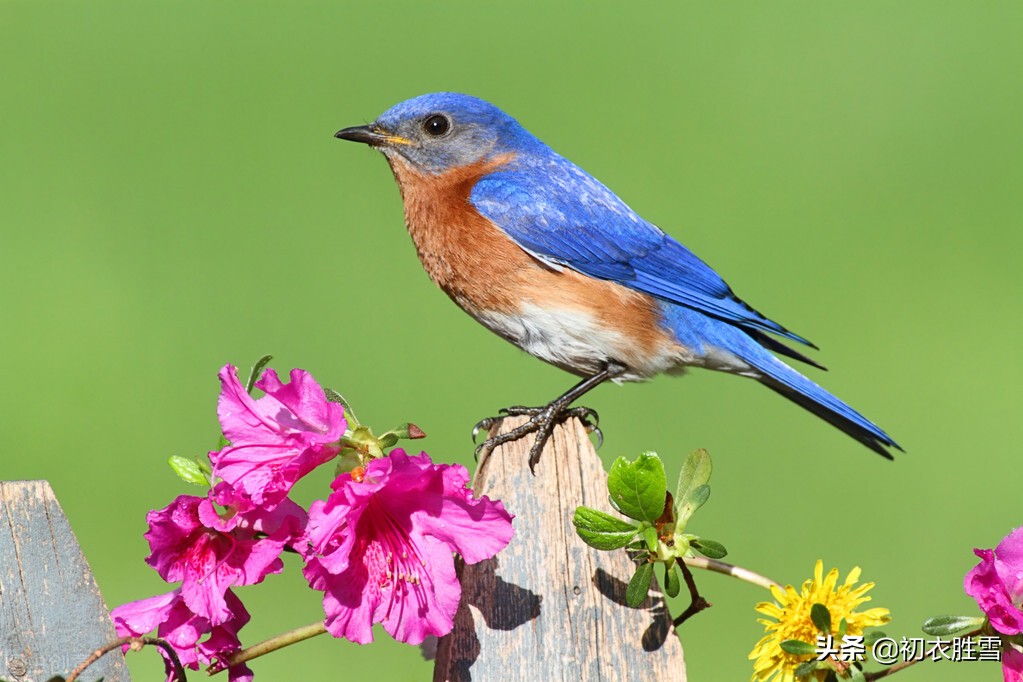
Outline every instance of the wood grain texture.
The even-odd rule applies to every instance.
[[[106,607],[65,515],[46,481],[0,482],[0,678],[12,682],[42,682],[57,674],[66,675],[100,646],[117,638]],[[107,682],[126,682],[130,679],[122,655],[116,650],[91,666],[81,679],[91,681],[102,678]]]
[[[575,508],[581,504],[608,511],[606,473],[579,421],[571,420],[555,430],[532,477],[527,464],[532,435],[501,447],[479,464],[474,485],[475,494],[501,499],[514,516],[515,535],[508,547],[492,560],[460,568],[463,592],[453,632],[439,641],[434,682],[493,681],[590,681],[684,682],[686,678],[682,647],[674,633],[660,593],[653,591],[644,605],[636,610],[625,605],[625,588],[634,568],[623,551],[602,553],[585,545],[577,536],[571,522]],[[509,431],[526,418],[508,418],[495,429]]]

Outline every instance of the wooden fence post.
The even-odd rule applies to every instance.
[[[117,638],[106,607],[65,515],[46,481],[0,482],[0,679],[10,682],[44,682],[55,675],[66,675],[98,648]],[[115,650],[91,666],[81,679],[91,681],[103,678],[104,682],[128,682],[130,678],[121,653]]]
[[[624,551],[600,552],[585,545],[576,534],[571,521],[575,508],[582,504],[609,511],[605,470],[580,422],[573,419],[555,430],[533,477],[527,463],[532,436],[501,446],[479,464],[474,483],[475,494],[501,499],[514,515],[515,534],[509,546],[493,559],[471,566],[460,566],[463,595],[452,633],[439,641],[433,682],[500,681],[587,682],[620,680],[680,682],[687,680],[682,648],[656,585],[644,605],[636,610],[625,605],[625,587],[634,570]],[[494,428],[504,432],[524,422],[521,418],[508,418]]]

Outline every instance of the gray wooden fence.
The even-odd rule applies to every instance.
[[[634,569],[624,552],[599,552],[586,546],[576,535],[571,520],[575,508],[582,504],[609,511],[605,470],[581,424],[575,419],[556,429],[533,476],[527,467],[531,436],[502,446],[479,464],[473,488],[476,494],[501,499],[514,514],[515,535],[508,547],[491,560],[461,568],[463,595],[453,632],[439,641],[434,682],[492,681],[587,681],[685,682],[686,675],[682,649],[660,594],[652,594],[640,609],[625,605],[625,589]],[[524,422],[525,418],[507,419],[495,428],[504,431]]]
[[[0,678],[9,682],[44,682],[54,675],[66,675],[98,648],[117,638],[106,607],[69,524],[48,483],[44,481],[0,482]],[[103,678],[105,682],[127,682],[129,677],[122,655],[116,650],[94,664],[82,679],[92,681]]]

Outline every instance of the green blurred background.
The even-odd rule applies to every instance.
[[[745,300],[818,344],[831,373],[807,372],[888,430],[909,451],[892,464],[753,382],[702,372],[640,385],[602,387],[585,400],[602,414],[605,461],[653,448],[664,455],[672,478],[686,452],[705,446],[715,459],[714,495],[693,529],[726,544],[733,561],[789,583],[804,581],[817,559],[877,582],[874,604],[892,609],[891,635],[918,636],[925,616],[976,611],[960,587],[976,546],[991,547],[1023,518],[1020,506],[1021,372],[1020,273],[1023,155],[1020,2],[785,2],[634,4],[615,2],[486,6],[482,3],[188,2],[0,0],[0,254],[0,351],[8,387],[0,396],[5,451],[0,479],[50,479],[111,606],[165,589],[145,563],[144,513],[187,491],[164,464],[168,455],[203,453],[215,444],[216,369],[228,362],[245,366],[267,351],[282,372],[299,365],[350,398],[364,420],[382,429],[412,419],[429,433],[424,447],[440,460],[472,464],[469,429],[476,420],[507,404],[545,402],[575,380],[500,341],[459,311],[424,275],[403,226],[400,199],[382,157],[331,138],[337,128],[367,122],[400,99],[442,89],[469,92],[495,102],[713,265]],[[748,679],[747,653],[762,633],[752,608],[766,593],[720,576],[700,574],[702,589],[716,606],[685,625],[683,637],[692,680]],[[393,644],[381,631],[378,645],[364,647],[322,638],[254,663],[260,679],[427,678],[431,669],[415,648]],[[254,616],[244,634],[250,642],[316,618],[319,604],[290,563],[288,572],[241,592]],[[906,680],[999,679],[996,664],[944,662],[901,673]],[[138,680],[161,680],[157,654],[146,652],[130,664]]]

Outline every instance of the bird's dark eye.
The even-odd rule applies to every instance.
[[[450,121],[446,116],[439,114],[434,114],[425,119],[423,123],[423,128],[427,134],[437,137],[444,135],[450,128]]]

